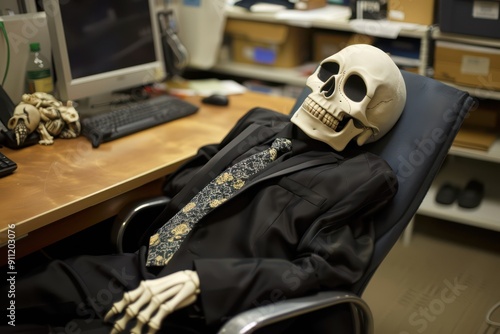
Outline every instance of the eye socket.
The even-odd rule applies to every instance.
[[[344,88],[344,92],[347,97],[355,102],[359,102],[363,100],[367,92],[367,88],[363,78],[358,75],[354,74],[348,77],[345,83]]]
[[[326,62],[322,64],[321,64],[319,69],[318,74],[319,79],[323,82],[327,81],[330,77],[339,73],[339,71],[340,67],[338,63],[334,62]]]

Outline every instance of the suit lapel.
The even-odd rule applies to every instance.
[[[170,208],[182,208],[189,202],[194,195],[192,189],[201,189],[226,168],[230,163],[244,152],[248,151],[251,147],[263,144],[276,137],[290,137],[290,132],[292,127],[284,127],[288,123],[283,123],[278,126],[270,127],[253,124],[243,131],[213,157],[210,160],[207,164],[199,170],[195,176],[172,200]],[[314,151],[308,151],[278,162],[274,165],[258,174],[255,178],[251,179],[245,187],[234,196],[237,196],[245,192],[245,190],[265,180],[266,180],[319,165],[335,163],[344,158],[334,152]]]
[[[342,157],[332,152],[330,154],[323,152],[311,152],[308,154],[303,154],[299,156],[292,157],[284,161],[278,163],[272,167],[258,174],[258,176],[248,182],[243,188],[222,204],[205,215],[200,221],[206,220],[204,219],[209,216],[214,212],[220,210],[224,210],[225,207],[230,204],[233,199],[238,197],[244,195],[247,190],[257,186],[263,181],[282,176],[290,173],[325,164],[333,164],[343,159]]]
[[[342,159],[340,156],[332,152],[326,154],[323,152],[312,152],[292,157],[275,165],[259,174],[247,185],[250,186],[257,182],[280,176],[305,169],[325,164],[330,164],[335,163]]]

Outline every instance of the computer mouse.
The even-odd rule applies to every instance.
[[[229,103],[229,99],[226,95],[218,94],[212,94],[202,99],[202,103],[213,105],[222,106],[227,106]]]

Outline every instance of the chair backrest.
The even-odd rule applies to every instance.
[[[364,149],[380,156],[386,160],[396,173],[399,183],[398,191],[392,202],[375,216],[375,232],[376,238],[374,252],[370,266],[363,276],[353,287],[353,292],[361,295],[375,271],[394,245],[418,209],[440,168],[465,117],[475,104],[475,99],[465,92],[430,78],[408,72],[402,71],[407,91],[407,98],[404,110],[399,120],[389,133],[376,142],[363,146]],[[310,91],[307,87],[299,97],[292,111],[296,110]]]

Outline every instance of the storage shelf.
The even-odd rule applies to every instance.
[[[432,35],[433,39],[450,41],[474,45],[500,48],[500,39],[495,39],[476,36],[467,36],[458,34],[446,33],[440,31],[439,27],[432,27]]]
[[[483,228],[500,231],[500,217],[499,213],[500,201],[500,176],[497,163],[476,161],[462,157],[452,157],[447,157],[447,160],[427,194],[417,213],[438,218]],[[459,207],[456,202],[450,205],[439,204],[434,200],[439,189],[445,182],[449,182],[463,189],[470,179],[476,179],[483,183],[485,188],[485,195],[481,203],[477,208],[469,209]]]
[[[304,86],[309,75],[303,73],[297,68],[281,68],[250,64],[238,63],[230,61],[220,62],[213,66],[210,70],[220,73],[245,77],[292,85],[299,86]],[[404,66],[414,66],[421,63],[417,60],[401,57],[393,57],[394,61],[399,65]]]
[[[500,140],[498,137],[488,151],[484,151],[453,146],[451,148],[449,152],[451,155],[463,157],[473,159],[495,163],[500,164]],[[500,168],[500,166],[496,167]]]
[[[472,95],[473,96],[479,98],[489,99],[500,100],[500,91],[482,89],[478,87],[475,87],[460,85],[453,83],[445,81],[441,81],[444,83],[450,86],[457,88],[461,90],[466,91]]]
[[[324,29],[350,32],[354,32],[355,30],[349,20],[328,20],[315,18],[314,20],[299,20],[277,19],[274,13],[252,13],[242,8],[235,6],[231,6],[226,9],[227,17],[231,18],[273,23],[281,23],[289,25],[310,28],[319,28]],[[373,28],[384,24],[393,25],[400,28],[399,36],[417,38],[421,38],[426,37],[429,33],[429,26],[414,24],[403,24],[395,22],[387,21],[366,20],[367,22],[372,23],[370,31],[365,31],[362,33],[369,35],[375,32],[379,32],[380,29]],[[337,5],[327,5],[332,8]]]
[[[280,68],[264,66],[231,62],[217,63],[211,70],[221,73],[245,77],[264,80],[274,82],[299,86],[304,86],[308,78],[295,68]]]
[[[231,6],[226,8],[226,14],[228,18],[248,20],[271,23],[281,23],[292,26],[296,26],[310,28],[312,27],[330,29],[344,31],[353,31],[349,24],[347,20],[333,20],[327,21],[315,20],[311,21],[307,20],[293,20],[277,19],[274,13],[253,13],[246,10],[242,8],[235,6]]]
[[[393,56],[395,63],[401,66],[417,67],[420,74],[426,75],[428,70],[428,52],[429,48],[428,43],[431,33],[431,27],[424,25],[403,23],[381,20],[359,20],[337,19],[325,18],[325,16],[305,19],[286,19],[278,18],[276,13],[253,13],[243,8],[236,6],[227,6],[225,12],[228,18],[271,23],[279,23],[294,26],[308,28],[317,28],[335,31],[356,32],[374,36],[383,37],[385,30],[391,31],[390,35],[397,31],[395,35],[388,38],[407,37],[416,38],[421,40],[419,59]],[[267,66],[249,65],[245,65],[228,62],[220,62],[211,69],[217,72],[227,74],[236,75],[282,83],[297,85],[304,85],[307,78],[295,69],[289,69],[271,68]],[[328,10],[336,10],[336,7],[344,7],[336,5],[328,5]]]

